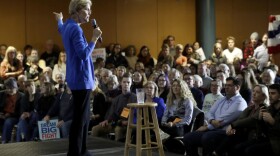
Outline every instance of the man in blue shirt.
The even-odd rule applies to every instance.
[[[226,97],[224,97],[219,100],[213,105],[209,111],[206,116],[209,124],[202,126],[194,132],[185,135],[183,140],[186,147],[187,153],[190,156],[198,156],[197,148],[202,146],[203,150],[203,155],[208,155],[212,153],[215,149],[218,144],[226,135],[226,127],[235,120],[237,119],[240,114],[247,106],[246,102],[239,93],[240,87],[240,82],[237,78],[230,77],[226,79],[225,89],[226,93]]]

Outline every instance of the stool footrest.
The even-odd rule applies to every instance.
[[[147,144],[143,144],[141,148],[141,150],[147,150],[154,149],[158,149],[159,147],[157,143],[155,142],[150,143],[157,146],[146,147],[144,147],[148,145]],[[133,148],[131,147],[136,148],[136,144],[128,144],[128,148]]]
[[[149,126],[144,126],[143,124],[141,128],[142,130],[149,129],[156,129],[156,128],[153,124],[149,124]],[[136,124],[130,124],[129,127],[136,128],[137,128]]]

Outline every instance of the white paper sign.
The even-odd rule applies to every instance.
[[[58,122],[58,120],[56,119],[54,120],[49,120],[48,124],[46,121],[38,121],[39,136],[41,140],[47,140],[60,138],[60,133],[59,128],[56,127],[56,126]]]
[[[92,54],[92,58],[93,62],[95,62],[97,58],[104,58],[102,59],[106,60],[106,49],[104,48],[97,48],[99,49],[94,49]]]

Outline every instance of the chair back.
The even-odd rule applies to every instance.
[[[204,112],[200,109],[196,107],[195,106],[193,113],[192,122],[190,132],[192,132],[196,130],[200,127],[204,125]]]

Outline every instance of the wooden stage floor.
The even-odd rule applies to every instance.
[[[0,156],[66,156],[66,154],[68,146],[68,139],[60,139],[58,140],[45,141],[33,142],[34,141],[28,142],[14,143],[4,144],[0,144]],[[123,156],[124,154],[124,143],[118,142],[103,138],[98,138],[89,136],[87,144],[88,149],[91,153],[94,156]],[[180,156],[177,154],[171,153],[165,152],[165,156]],[[134,149],[130,149],[130,155],[132,156],[136,155]],[[155,149],[153,152],[153,156],[159,156],[158,152]],[[143,155],[147,154],[144,151],[142,155]]]

